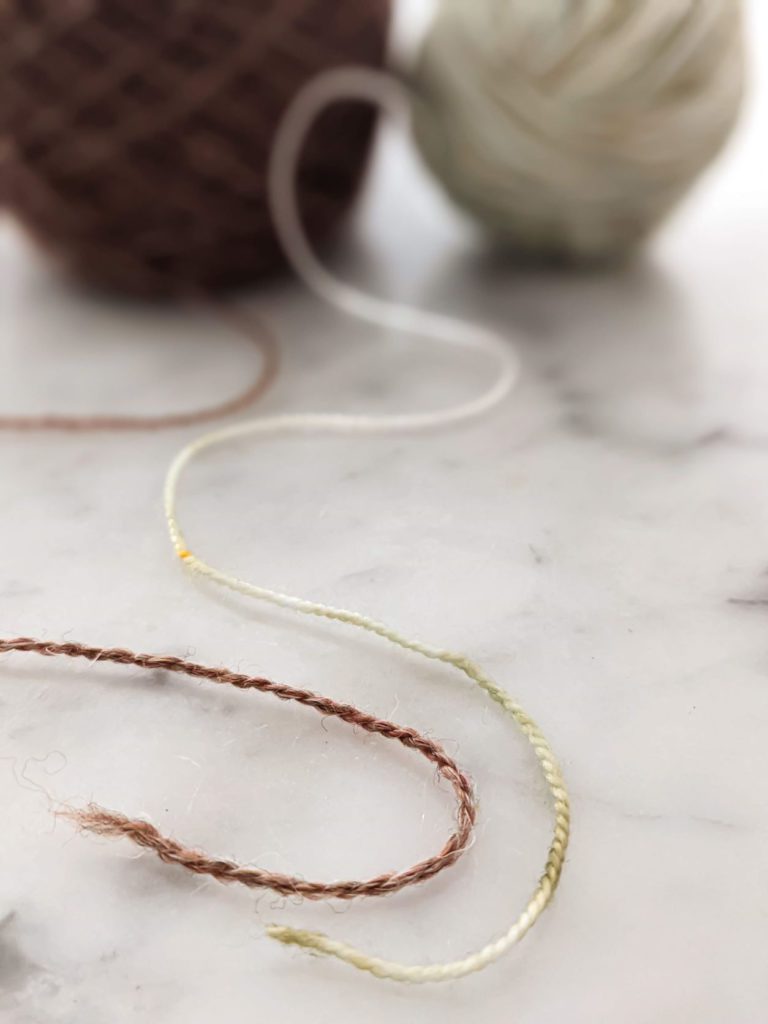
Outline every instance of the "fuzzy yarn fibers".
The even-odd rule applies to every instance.
[[[351,63],[377,68],[384,62],[389,26],[389,0],[145,0],[0,0],[0,193],[5,204],[39,241],[78,277],[123,292],[164,296],[197,290],[216,291],[254,281],[286,265],[273,228],[267,202],[267,168],[274,133],[286,107],[307,81],[328,68]],[[296,185],[308,235],[318,245],[334,231],[355,193],[364,169],[376,115],[368,105],[351,103],[329,111],[309,138]]]
[[[503,245],[540,257],[594,261],[623,255],[637,246],[670,211],[723,146],[737,118],[743,90],[744,62],[740,3],[736,0],[441,0],[414,70],[414,134],[422,155],[451,197]]]

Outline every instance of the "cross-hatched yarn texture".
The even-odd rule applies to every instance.
[[[121,291],[165,296],[199,287],[214,290],[247,283],[282,268],[285,261],[274,234],[265,197],[267,160],[282,112],[299,88],[316,73],[344,62],[380,67],[384,59],[389,25],[389,0],[335,0],[331,10],[325,0],[5,0],[0,10],[0,195],[31,233],[81,278]],[[297,188],[308,234],[317,244],[333,232],[356,192],[364,170],[376,113],[357,103],[328,112],[309,139]]]

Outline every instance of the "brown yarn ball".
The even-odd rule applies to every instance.
[[[389,0],[148,0],[0,0],[0,195],[24,226],[83,280],[122,291],[160,297],[198,289],[218,290],[253,282],[284,265],[266,205],[266,172],[273,136],[283,111],[301,86],[319,71],[343,64],[383,65],[389,26]],[[362,179],[376,116],[365,104],[344,104],[325,112],[309,137],[299,177],[298,193],[308,235],[316,245],[327,239],[340,222]]]

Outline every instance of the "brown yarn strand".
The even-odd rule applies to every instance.
[[[61,656],[136,666],[150,671],[162,670],[208,680],[246,690],[253,689],[309,707],[321,715],[335,717],[350,725],[397,742],[421,754],[437,767],[440,776],[451,784],[457,799],[456,828],[438,854],[402,872],[380,874],[366,881],[339,881],[323,883],[243,865],[224,859],[213,858],[163,835],[150,823],[91,805],[84,810],[66,811],[65,815],[86,830],[102,835],[124,837],[138,845],[151,850],[164,862],[178,865],[193,873],[209,875],[223,883],[236,882],[251,888],[267,888],[286,896],[293,895],[313,900],[335,898],[346,900],[362,896],[382,896],[427,880],[455,862],[468,846],[476,817],[474,798],[470,781],[442,746],[411,728],[400,726],[362,711],[351,705],[260,677],[233,672],[225,668],[212,668],[173,656],[141,654],[119,648],[105,648],[70,642],[60,644],[28,638],[0,640],[0,654],[11,652],[30,652],[45,656]]]
[[[213,306],[219,315],[255,344],[261,354],[261,364],[256,376],[245,389],[231,398],[209,406],[184,412],[149,415],[119,415],[95,414],[82,416],[53,413],[37,415],[0,415],[0,431],[31,432],[53,431],[68,432],[110,432],[157,431],[184,427],[204,423],[235,414],[255,403],[271,387],[279,368],[279,354],[276,339],[265,323],[227,304],[215,302],[211,297],[205,297],[205,303]]]

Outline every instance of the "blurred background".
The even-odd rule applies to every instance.
[[[59,802],[98,802],[152,818],[165,832],[236,859],[314,877],[358,877],[412,862],[436,849],[450,827],[450,800],[419,765],[351,732],[261,701],[114,670],[2,659],[0,673],[0,1017],[9,1024],[195,1021],[216,1013],[237,1024],[264,1010],[281,1020],[495,1022],[512,1009],[519,1024],[669,1021],[756,1024],[767,1006],[768,883],[759,866],[768,856],[766,704],[768,349],[766,345],[768,8],[751,2],[503,2],[328,1],[4,0],[0,19],[0,428],[0,632],[166,652],[306,686],[427,731],[469,768],[482,799],[477,844],[441,878],[377,904],[295,906],[191,880],[123,845],[78,837],[50,811]],[[182,516],[201,555],[246,579],[365,613],[480,660],[539,721],[561,757],[573,797],[574,841],[557,901],[521,947],[491,970],[457,985],[404,990],[277,947],[262,936],[270,920],[321,929],[380,954],[419,963],[462,956],[503,931],[527,898],[548,844],[550,813],[527,749],[487,702],[445,675],[336,629],[325,631],[190,582],[170,554],[159,496],[169,459],[204,426],[154,431],[29,430],[29,417],[160,416],[195,412],[236,398],[262,377],[275,336],[280,370],[242,415],[307,410],[416,411],[466,399],[487,384],[488,368],[472,354],[359,324],[323,306],[288,270],[271,227],[264,183],[272,138],[286,103],[317,70],[357,61],[405,79],[413,123],[380,121],[367,105],[349,104],[319,120],[302,166],[298,192],[311,239],[337,274],[375,293],[498,328],[521,355],[523,374],[513,397],[480,423],[423,438],[277,440],[222,448],[185,481]]]

